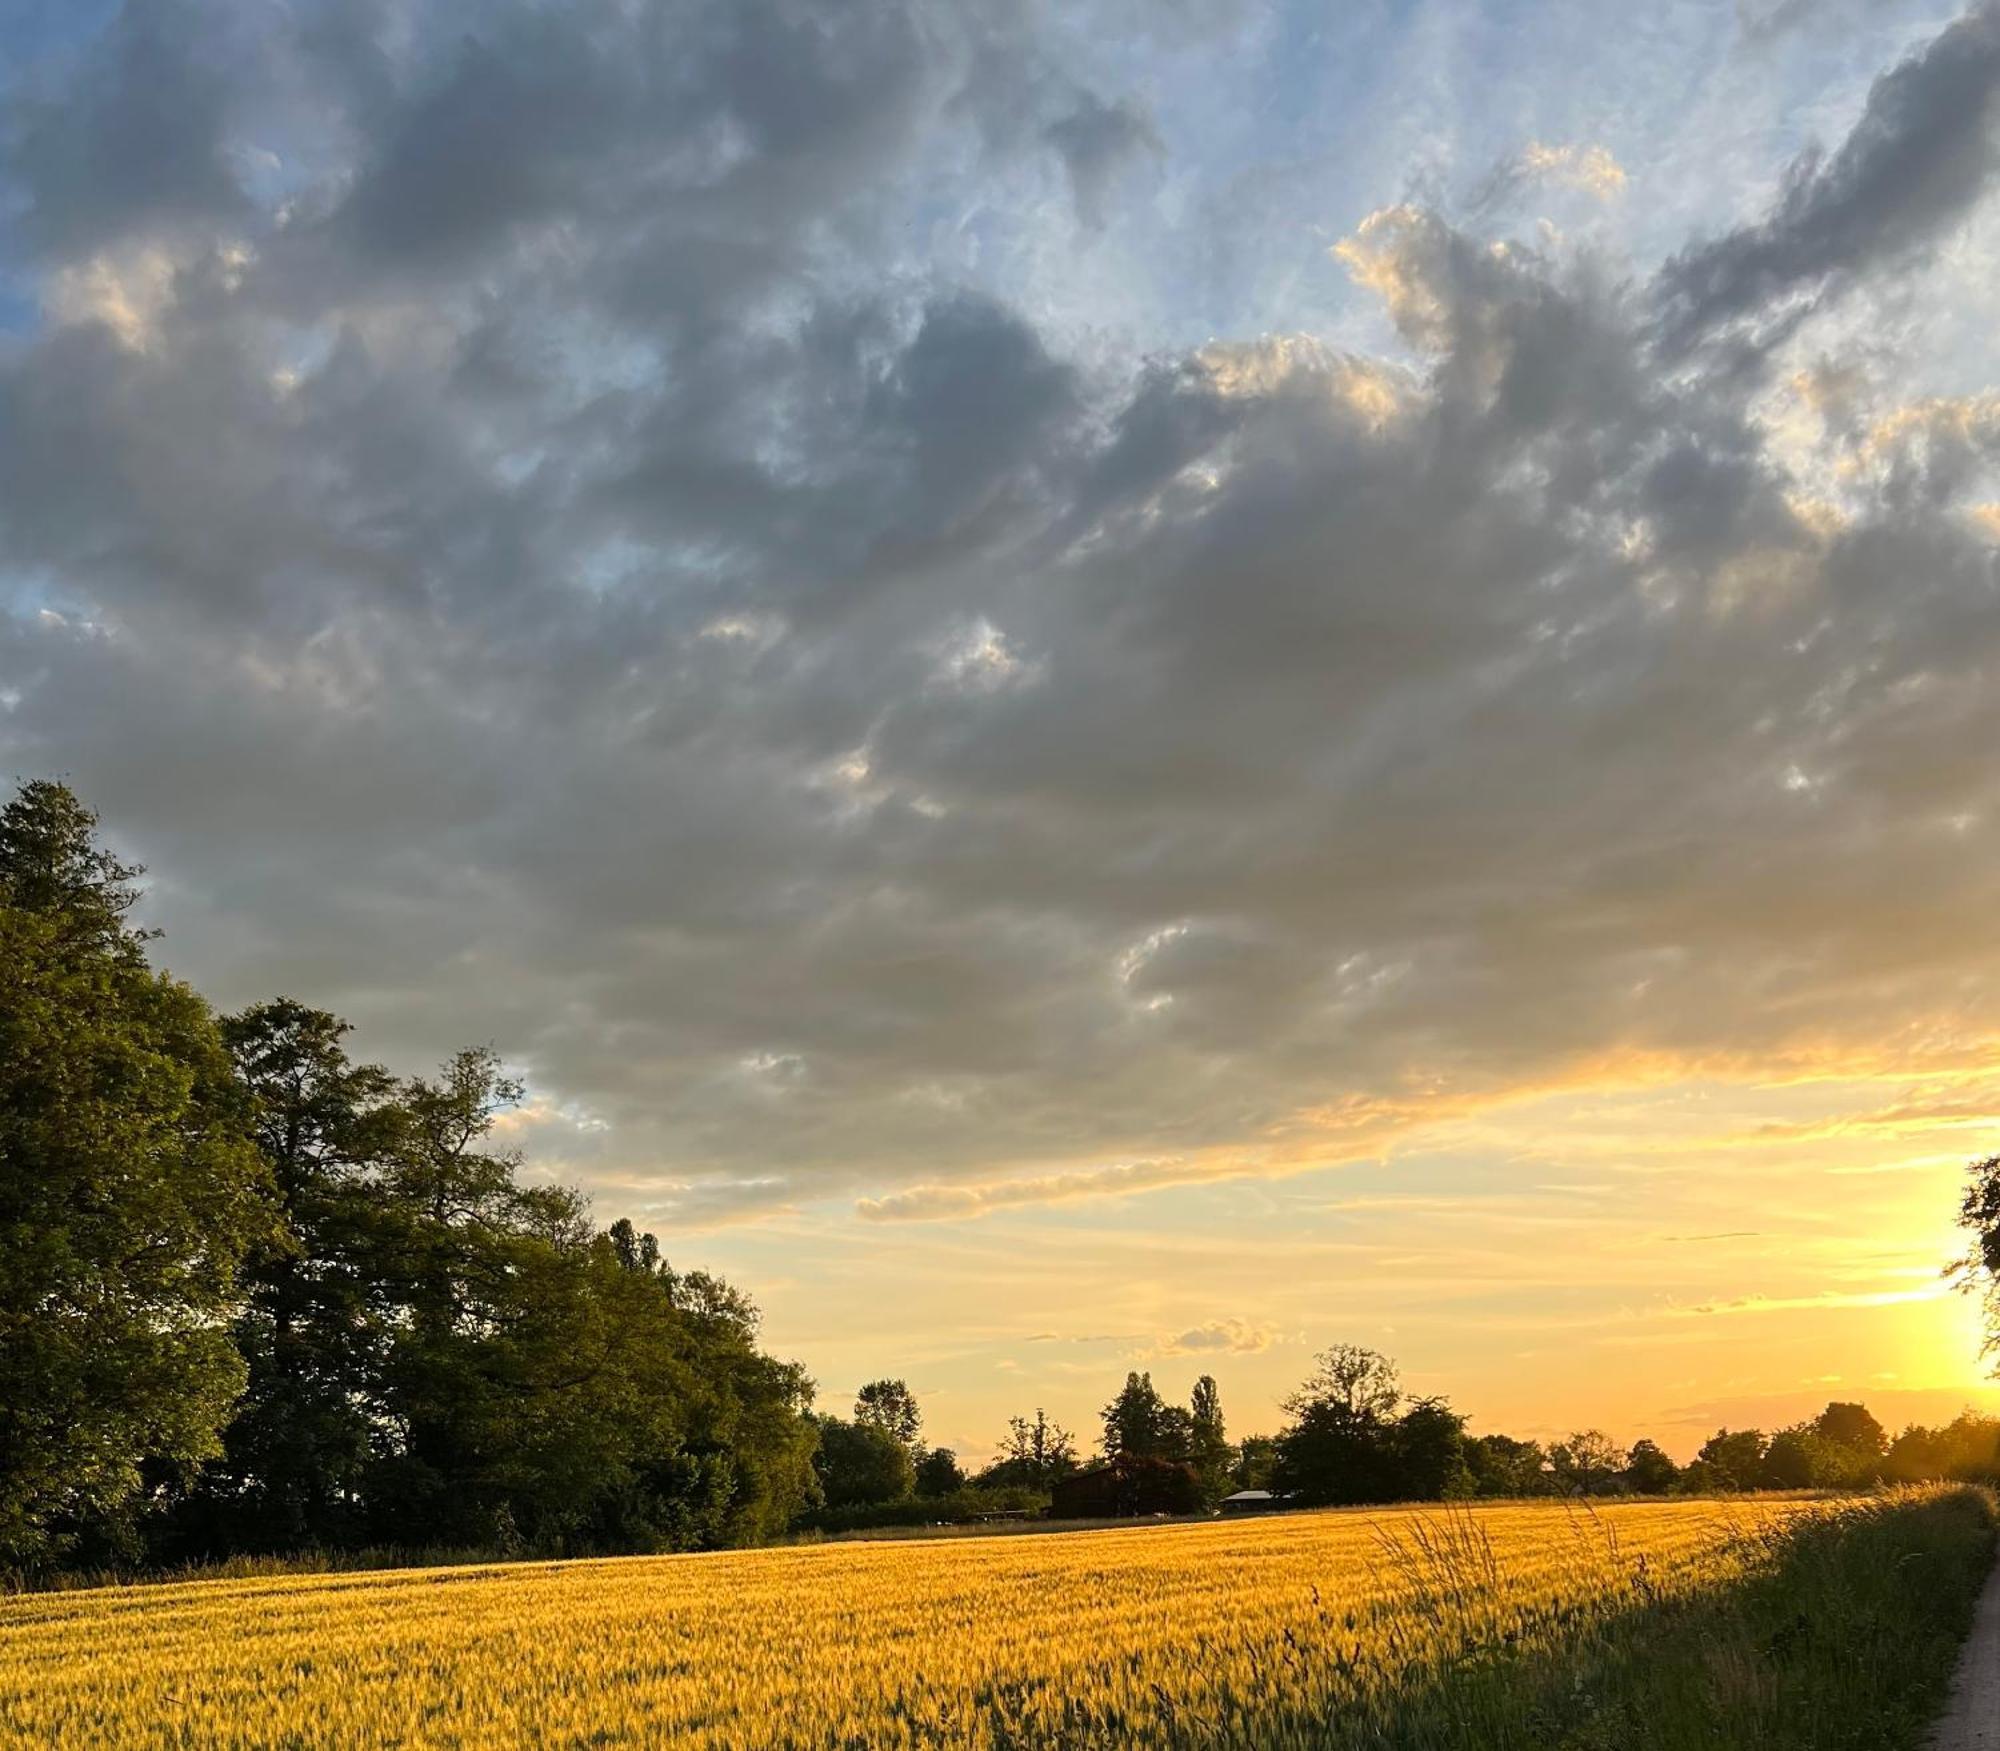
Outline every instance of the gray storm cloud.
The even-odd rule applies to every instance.
[[[1833,154],[1810,150],[1791,163],[1776,207],[1759,222],[1680,253],[1662,275],[1675,333],[1693,338],[1732,321],[1783,314],[1796,296],[1818,296],[1881,267],[1898,265],[1933,247],[1965,219],[1989,187],[2000,146],[1995,94],[2000,92],[2000,5],[1983,0],[1913,56],[1876,80],[1860,120]]]
[[[1848,141],[1796,171],[1768,216],[1632,282],[1561,246],[1496,245],[1414,207],[1377,213],[1342,252],[1402,337],[1392,358],[1273,336],[1111,362],[985,288],[883,270],[937,168],[1022,179],[1112,227],[1122,168],[1157,142],[1123,92],[1087,93],[1044,118],[1033,7],[729,5],[433,8],[413,31],[376,7],[130,9],[85,52],[27,73],[5,137],[16,245],[45,314],[0,356],[0,741],[13,771],[69,773],[154,873],[165,960],[229,1003],[284,989],[347,1011],[370,1051],[417,1058],[491,1038],[549,1100],[525,1133],[620,1204],[706,1220],[838,1194],[887,1220],[1169,1183],[1250,1142],[1312,1144],[1322,1114],[1480,1098],[1629,1054],[1718,1066],[1767,1051],[1878,1051],[1975,1037],[1993,1025],[1995,530],[1983,517],[1997,423],[1972,401],[1846,412],[1808,452],[1776,435],[1767,383],[1675,344],[1910,265],[1989,190],[1996,15],[1976,10],[1881,80]]]

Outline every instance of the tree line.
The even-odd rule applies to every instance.
[[[760,1351],[755,1306],[723,1280],[674,1267],[627,1221],[598,1231],[578,1191],[522,1181],[518,1156],[496,1145],[495,1120],[520,1094],[489,1049],[459,1052],[435,1076],[404,1078],[352,1058],[338,1018],[285,997],[218,1018],[194,991],[149,966],[145,934],[127,922],[139,873],[96,845],[93,816],[64,785],[31,782],[0,813],[0,1505],[0,1565],[188,1562],[246,1552],[452,1546],[490,1551],[683,1548],[751,1542],[783,1531],[815,1497],[813,1385],[803,1368]]]
[[[1278,1434],[1229,1439],[1214,1377],[1201,1375],[1186,1407],[1167,1402],[1146,1372],[1133,1371],[1100,1414],[1102,1437],[1091,1455],[1043,1411],[1013,1419],[996,1459],[968,1475],[951,1450],[925,1447],[917,1399],[902,1380],[882,1380],[863,1388],[851,1419],[819,1417],[821,1501],[807,1520],[829,1529],[964,1519],[1065,1503],[1064,1483],[1097,1468],[1128,1473],[1130,1486],[1115,1496],[1121,1512],[1195,1512],[1242,1490],[1262,1491],[1302,1507],[1461,1499],[1694,1495],[1763,1490],[1849,1490],[1941,1478],[1991,1481],[2000,1476],[2000,1420],[1966,1412],[1945,1428],[1908,1427],[1893,1440],[1864,1404],[1832,1401],[1813,1418],[1773,1431],[1719,1428],[1684,1466],[1650,1438],[1623,1445],[1589,1428],[1549,1442],[1473,1432],[1442,1397],[1405,1395],[1394,1362],[1361,1346],[1337,1345],[1317,1356],[1307,1380],[1284,1402],[1288,1420]]]
[[[65,785],[31,781],[0,813],[0,1569],[169,1565],[248,1554],[442,1548],[509,1554],[705,1548],[759,1542],[791,1529],[1032,1512],[1076,1498],[1079,1474],[1117,1472],[1119,1509],[1209,1506],[1238,1489],[1269,1490],[1305,1506],[1461,1497],[1823,1487],[1995,1472],[2000,1423],[1972,1417],[1890,1439],[1862,1406],[1841,1403],[1788,1430],[1720,1430],[1684,1469],[1649,1440],[1624,1449],[1590,1429],[1549,1444],[1474,1433],[1443,1398],[1406,1395],[1386,1357],[1343,1344],[1320,1355],[1276,1435],[1230,1439],[1213,1377],[1176,1405],[1136,1370],[1103,1408],[1094,1456],[1042,1409],[1012,1419],[992,1461],[974,1471],[924,1440],[921,1408],[903,1380],[869,1382],[846,1417],[815,1415],[816,1387],[801,1365],[765,1354],[750,1298],[710,1273],[677,1268],[626,1219],[600,1229],[576,1189],[525,1179],[497,1124],[522,1093],[490,1049],[462,1050],[431,1076],[402,1077],[352,1056],[343,1021],[283,996],[224,1016],[148,961],[148,934],[129,922],[139,874],[96,843],[94,817]],[[2000,1252],[2000,1162],[1978,1166],[1961,1217],[1981,1241],[1962,1269],[1989,1288]]]

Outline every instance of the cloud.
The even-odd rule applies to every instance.
[[[1830,157],[1810,149],[1791,162],[1776,207],[1760,221],[1678,254],[1662,275],[1659,290],[1670,311],[1669,332],[1678,339],[1696,339],[1720,326],[1754,317],[1769,321],[1785,314],[1794,300],[1837,291],[1871,270],[1919,258],[1965,220],[1991,180],[1996,155],[1995,92],[2000,86],[2000,6],[1982,0],[1921,50],[1875,81],[1859,121]]]
[[[969,1185],[920,1185],[883,1197],[858,1200],[855,1213],[869,1222],[952,1220],[984,1215],[1003,1209],[1126,1194],[1195,1181],[1203,1176],[1188,1163],[1170,1161],[1128,1163],[1030,1178]]]
[[[1231,1317],[1207,1321],[1175,1336],[1161,1338],[1147,1354],[1160,1357],[1215,1354],[1258,1354],[1284,1339],[1274,1327]]]
[[[1543,183],[1584,193],[1606,203],[1624,195],[1628,181],[1627,173],[1607,148],[1595,143],[1548,143],[1532,140],[1496,167],[1472,198],[1473,211],[1487,211],[1531,184]]]
[[[1993,15],[1975,11],[1878,83],[1845,145],[1799,169],[1764,217],[1648,272],[1579,243],[1488,234],[1408,199],[1374,211],[1337,248],[1289,214],[1287,268],[1348,314],[1304,332],[1260,332],[1185,262],[1205,249],[1181,131],[1223,125],[1108,44],[1107,13],[981,4],[448,6],[388,16],[347,0],[282,12],[216,2],[167,31],[127,12],[31,66],[0,150],[19,215],[5,269],[34,295],[0,354],[0,744],[10,771],[71,773],[123,849],[151,865],[165,960],[230,1005],[289,988],[348,1012],[365,1050],[410,1065],[492,1038],[547,1105],[534,1143],[617,1205],[691,1224],[827,1208],[877,1221],[942,1220],[1372,1159],[1537,1090],[1779,1064],[1909,1071],[1991,1055],[1995,841],[1994,439],[1980,357],[1916,382],[1796,329],[1765,378],[1685,339],[1738,327],[1775,336],[1798,301],[1879,281],[1953,231],[1984,188]],[[1106,225],[1083,276],[1062,181]],[[1175,145],[1154,200],[1128,186],[1152,134]],[[1612,180],[1584,147],[1546,147],[1541,173]],[[1083,94],[1162,90],[1153,110]]]
[[[1953,1292],[1950,1284],[1940,1281],[1913,1288],[1857,1292],[1834,1292],[1797,1296],[1750,1296],[1672,1310],[1679,1316],[1688,1318],[1754,1315],[1783,1312],[1873,1308],[1939,1299]]]
[[[1047,138],[1060,157],[1068,177],[1079,222],[1096,230],[1105,225],[1115,184],[1127,169],[1149,157],[1164,158],[1165,147],[1150,115],[1143,106],[1128,97],[1108,103],[1088,91],[1080,94],[1076,107],[1047,127]]]

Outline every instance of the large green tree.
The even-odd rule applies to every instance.
[[[831,1508],[877,1506],[911,1495],[916,1478],[909,1450],[890,1429],[875,1421],[820,1417],[816,1463],[824,1502]]]
[[[434,1077],[403,1081],[347,1057],[343,1022],[285,998],[232,1017],[225,1028],[288,1219],[284,1237],[254,1253],[235,1335],[249,1365],[249,1389],[219,1458],[178,1509],[168,1556],[376,1543],[551,1550],[684,1548],[753,1542],[782,1530],[813,1492],[810,1380],[757,1348],[755,1306],[719,1278],[673,1271],[654,1238],[624,1221],[597,1235],[578,1193],[555,1185],[522,1185],[514,1153],[492,1147],[499,1119],[521,1092],[490,1050],[460,1052]]]
[[[0,812],[0,1560],[29,1566],[56,1558],[83,1531],[118,1527],[134,1512],[144,1487],[212,1455],[247,1372],[229,1332],[244,1252],[272,1227],[266,1173],[247,1130],[249,1107],[208,1007],[190,989],[148,966],[144,934],[127,923],[138,872],[96,845],[95,818],[64,784],[30,782]]]
[[[346,1024],[327,1012],[282,997],[224,1019],[221,1028],[242,1085],[254,1103],[256,1134],[280,1201],[284,1227],[254,1247],[244,1269],[245,1302],[233,1330],[248,1369],[248,1391],[225,1435],[223,1457],[209,1466],[177,1519],[185,1554],[340,1545],[357,1535],[385,1362],[397,1327],[376,1266],[384,1220],[373,1177],[403,1141],[404,1117],[395,1080],[379,1066],[352,1064],[345,1049]]]

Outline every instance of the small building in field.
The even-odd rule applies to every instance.
[[[1181,1463],[1121,1453],[1109,1461],[1057,1480],[1051,1487],[1051,1519],[1115,1518],[1196,1513],[1202,1504],[1199,1482],[1191,1467]]]
[[[1218,1505],[1221,1514],[1233,1516],[1278,1511],[1290,1506],[1290,1498],[1285,1494],[1259,1489],[1244,1489],[1224,1497]]]

